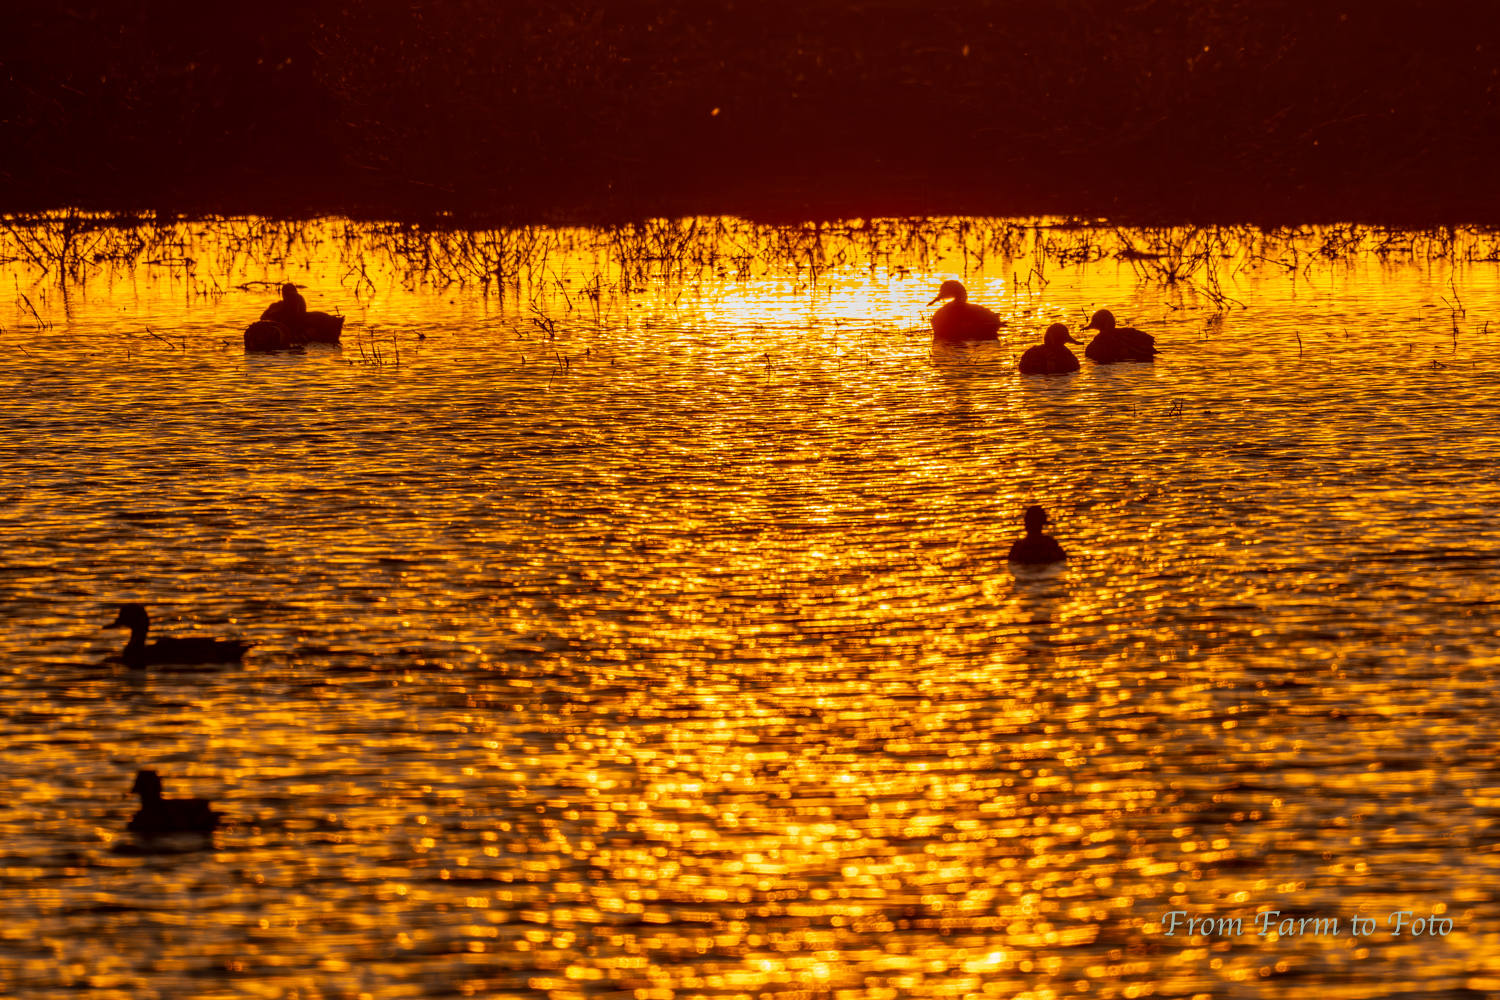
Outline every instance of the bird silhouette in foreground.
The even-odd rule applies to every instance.
[[[339,343],[345,318],[320,311],[310,311],[305,314],[304,336],[307,342],[335,344]]]
[[[1074,372],[1081,368],[1077,357],[1064,345],[1082,343],[1071,336],[1065,325],[1058,323],[1050,326],[1045,333],[1043,345],[1030,347],[1021,357],[1019,365],[1020,372],[1024,374],[1054,374]]]
[[[1117,326],[1114,315],[1106,310],[1097,310],[1085,328],[1099,331],[1085,349],[1085,356],[1100,364],[1123,362],[1151,362],[1159,352],[1154,346],[1154,337],[1137,329]]]
[[[281,286],[281,299],[267,307],[260,318],[263,321],[280,322],[296,335],[300,335],[308,312],[305,299],[298,291],[295,284],[288,282]]]
[[[140,795],[141,806],[127,826],[128,831],[142,838],[151,839],[177,834],[195,834],[207,836],[219,827],[221,814],[212,810],[209,801],[202,799],[167,799],[162,797],[162,781],[155,770],[139,770],[130,793]]]
[[[239,662],[252,644],[243,641],[200,638],[169,638],[147,643],[146,639],[150,625],[149,617],[144,606],[137,603],[121,604],[116,620],[105,628],[130,628],[131,636],[120,656],[109,658],[107,662],[119,662],[133,668],[142,668],[157,664],[194,664]]]
[[[947,280],[941,285],[939,293],[928,305],[947,299],[952,299],[932,314],[931,323],[934,334],[938,339],[955,342],[997,339],[1000,319],[992,310],[967,302],[967,292],[962,284],[953,280]]]
[[[282,299],[268,306],[259,320],[247,329],[245,335],[245,348],[250,351],[272,351],[298,347],[310,342],[339,344],[345,317],[307,309],[306,301],[293,283],[287,282],[281,288]]]
[[[1013,543],[1008,556],[1009,562],[1025,565],[1043,565],[1066,560],[1066,554],[1054,538],[1041,532],[1050,519],[1041,505],[1032,505],[1025,511],[1024,519],[1027,535]]]
[[[299,346],[299,342],[293,337],[290,330],[279,322],[262,320],[251,324],[244,333],[244,345],[247,352],[267,352],[287,349]]]

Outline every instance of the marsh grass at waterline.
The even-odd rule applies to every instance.
[[[783,225],[720,217],[664,219],[604,227],[517,226],[474,229],[452,224],[374,223],[345,220],[288,221],[251,218],[178,219],[64,211],[0,217],[0,264],[20,264],[40,284],[81,287],[100,275],[129,273],[140,266],[175,275],[191,296],[219,300],[229,291],[275,290],[275,279],[235,280],[228,276],[247,265],[296,269],[299,261],[330,243],[344,266],[337,282],[357,297],[379,292],[370,267],[387,267],[405,284],[475,289],[487,295],[558,293],[568,311],[597,312],[603,294],[628,294],[651,285],[681,286],[711,280],[785,276],[811,292],[828,276],[868,273],[888,276],[938,270],[1009,272],[1014,286],[1046,287],[1049,271],[1111,260],[1127,263],[1143,283],[1182,291],[1229,310],[1240,304],[1227,289],[1238,276],[1308,277],[1323,268],[1360,261],[1458,266],[1500,261],[1500,229],[1474,225],[1411,229],[1353,224],[1294,226],[1119,226],[1105,220],[942,218],[881,219]],[[24,290],[15,299],[34,325],[47,325]],[[1448,301],[1456,313],[1463,305],[1455,283]],[[556,333],[544,316],[535,318],[542,333]],[[560,268],[568,270],[569,289],[560,281]]]

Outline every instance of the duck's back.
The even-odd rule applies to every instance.
[[[202,638],[167,638],[150,643],[135,657],[141,665],[158,664],[190,664],[239,662],[250,647],[249,643],[237,640],[217,640]]]
[[[260,317],[261,321],[277,322],[289,324],[302,318],[291,302],[279,300],[274,302],[265,309]]]
[[[345,317],[332,315],[322,311],[308,311],[305,317],[305,335],[309,341],[321,343],[339,343]]]
[[[293,346],[293,340],[287,326],[275,321],[260,320],[250,325],[244,333],[245,350],[259,352],[280,350]]]
[[[1066,560],[1065,552],[1053,537],[1046,535],[1040,535],[1036,537],[1028,537],[1017,540],[1010,549],[1007,561],[1027,565],[1041,565]]]
[[[1073,372],[1080,370],[1080,364],[1076,356],[1064,347],[1056,348],[1045,345],[1031,347],[1020,358],[1020,372],[1024,374],[1052,374]]]
[[[292,301],[282,300],[272,303],[262,314],[261,321],[281,324],[286,329],[291,343],[286,346],[296,346],[306,342],[307,336],[307,311],[300,298]]]
[[[178,833],[211,834],[220,824],[220,813],[213,811],[208,801],[200,799],[162,799],[143,806],[134,816],[127,826],[129,832],[146,837]]]
[[[941,339],[951,341],[992,340],[997,338],[1000,321],[998,315],[990,310],[972,303],[953,301],[939,308],[932,316],[931,323],[935,335]]]
[[[1111,363],[1128,361],[1151,362],[1159,352],[1154,346],[1154,337],[1135,328],[1119,327],[1094,337],[1085,349],[1085,355],[1098,363]]]

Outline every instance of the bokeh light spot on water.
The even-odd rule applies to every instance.
[[[528,228],[479,234],[351,223],[236,220],[119,231],[63,215],[0,237],[9,288],[0,402],[4,790],[0,982],[19,995],[730,997],[1130,996],[1305,995],[1495,988],[1492,836],[1493,670],[1494,407],[1485,330],[1500,306],[1493,237],[1484,232],[1165,230],[966,220],[776,228],[710,219],[599,231]],[[1251,921],[1258,909],[1341,916],[1445,908],[1459,929],[1445,939],[1161,936],[1165,910]],[[1077,328],[1104,306],[1158,338],[1158,363],[1022,378],[1014,360],[1053,321]],[[100,663],[121,641],[102,629],[122,601],[149,603],[158,633],[254,640],[243,668],[139,673]],[[174,796],[207,796],[232,822],[213,849],[174,855],[126,850],[132,773],[157,768]],[[348,316],[344,347],[247,357],[236,337],[290,277],[312,307]],[[1006,321],[995,344],[933,347],[923,306],[952,277]],[[1045,504],[1070,562],[1041,574],[1013,573],[1004,560],[1028,504]]]

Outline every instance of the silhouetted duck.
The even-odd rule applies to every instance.
[[[180,664],[231,663],[240,661],[252,644],[236,640],[219,640],[204,638],[173,638],[161,639],[148,644],[146,639],[150,624],[148,615],[143,605],[136,603],[129,603],[120,606],[118,618],[105,628],[125,627],[131,629],[131,636],[121,656],[108,659],[135,668],[142,668],[155,664]]]
[[[1085,356],[1098,363],[1103,364],[1129,361],[1150,362],[1159,352],[1154,346],[1154,337],[1134,328],[1116,326],[1116,320],[1108,310],[1098,310],[1093,315],[1089,324],[1083,328],[1100,331],[1085,348]]]
[[[320,311],[310,311],[305,314],[304,336],[308,342],[335,344],[340,343],[341,333],[345,320],[344,316],[336,316]]]
[[[137,772],[131,793],[140,795],[141,806],[127,826],[128,831],[144,838],[154,838],[175,834],[211,834],[220,824],[220,813],[211,810],[209,801],[202,799],[167,799],[162,797],[162,781],[155,770],[142,770]]]
[[[1001,320],[995,313],[983,307],[967,302],[967,291],[962,284],[953,280],[947,280],[941,285],[939,293],[928,305],[947,299],[952,300],[937,310],[931,318],[931,325],[936,337],[943,340],[959,342],[996,339]]]
[[[306,302],[293,283],[288,282],[282,285],[281,291],[282,299],[267,307],[260,320],[279,322],[291,330],[294,336],[300,336],[307,314]]]
[[[1065,325],[1058,323],[1050,326],[1045,333],[1043,345],[1030,347],[1020,358],[1020,372],[1024,374],[1050,374],[1076,372],[1081,368],[1077,357],[1064,345],[1082,343],[1070,335]]]
[[[1027,532],[1026,536],[1012,544],[1007,561],[1025,565],[1042,565],[1066,560],[1066,554],[1054,538],[1041,532],[1050,519],[1040,505],[1032,505],[1025,511],[1024,521]]]
[[[262,320],[251,324],[244,333],[245,350],[251,352],[266,352],[287,349],[297,345],[287,327],[278,322]]]

